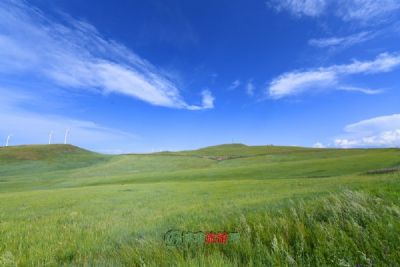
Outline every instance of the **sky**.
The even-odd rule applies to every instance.
[[[125,0],[1,0],[0,5],[0,145],[5,144],[8,136],[10,145],[35,144],[47,144],[52,133],[51,143],[63,143],[66,129],[70,131],[66,142],[102,153],[119,153],[188,150],[217,144],[240,143],[251,145],[293,145],[297,146],[350,148],[357,147],[400,147],[400,2],[396,0],[288,0],[220,1],[154,0],[143,1]]]

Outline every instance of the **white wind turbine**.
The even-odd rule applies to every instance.
[[[64,144],[67,144],[67,141],[70,130],[71,129],[67,128],[65,134],[64,140]]]
[[[9,134],[7,137],[6,141],[6,145],[4,146],[8,147],[9,145],[10,138],[12,137],[12,134]]]

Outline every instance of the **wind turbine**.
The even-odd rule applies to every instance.
[[[65,134],[64,140],[64,144],[67,144],[67,141],[70,130],[71,129],[67,128]]]
[[[7,137],[6,144],[5,146],[8,147],[9,145],[9,141],[12,136],[10,133]]]
[[[48,144],[50,145],[52,140],[53,132],[54,131],[50,131],[49,136]]]

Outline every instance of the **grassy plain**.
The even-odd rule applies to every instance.
[[[400,149],[353,149],[349,150],[264,146],[251,147],[238,144],[210,147],[194,151],[166,152],[143,155],[102,155],[68,145],[0,147],[0,266],[357,266],[400,266],[400,173],[394,169],[371,174],[367,171],[400,167]],[[239,243],[226,245],[218,244],[189,245],[181,247],[166,246],[162,236],[170,229],[189,231],[240,232]]]

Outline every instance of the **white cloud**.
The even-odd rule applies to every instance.
[[[215,99],[209,90],[203,90],[202,93],[202,107],[205,109],[210,109],[214,108],[214,101]]]
[[[240,80],[236,80],[232,82],[232,83],[228,88],[228,90],[233,90],[237,88],[241,85],[241,81]]]
[[[192,110],[209,109],[215,108],[214,107],[214,103],[215,99],[214,97],[208,89],[206,89],[201,92],[202,97],[202,103],[201,107],[199,106],[187,106],[187,109]]]
[[[344,0],[340,0],[337,4],[338,9],[337,10],[336,15],[346,21],[352,20],[367,21],[371,21],[375,20],[379,18],[387,19],[387,16],[389,16],[400,9],[400,2],[397,0]]]
[[[312,146],[315,148],[325,148],[326,146],[319,142],[316,143]]]
[[[326,11],[327,0],[273,0],[266,3],[272,6],[279,12],[285,10],[289,11],[292,14],[296,16],[309,16],[314,17],[322,15]]]
[[[91,25],[85,22],[79,21],[67,16],[63,18],[64,24],[57,23],[47,17],[40,11],[30,7],[22,1],[14,0],[5,0],[0,3],[0,73],[6,74],[30,74],[45,78],[56,85],[67,88],[76,88],[100,92],[121,94],[141,100],[154,105],[174,108],[193,109],[192,105],[187,104],[182,97],[179,90],[173,80],[161,70],[157,68],[147,61],[141,58],[124,46],[114,41],[105,38]],[[210,106],[197,106],[197,109],[210,108]]]
[[[348,47],[371,39],[375,36],[369,32],[361,32],[359,33],[342,37],[335,37],[325,38],[313,39],[309,40],[309,45],[321,48],[332,47]]]
[[[357,147],[400,147],[400,114],[392,114],[394,115],[382,116],[373,118],[365,120],[352,124],[346,126],[345,129],[346,135],[345,135],[334,140],[335,146],[346,148]]]
[[[334,85],[337,80],[336,73],[331,71],[318,70],[314,71],[298,72],[293,72],[285,73],[274,79],[272,81],[269,86],[269,95],[273,98],[277,99],[291,95],[296,95],[310,89],[321,88]]]
[[[351,86],[341,86],[337,88],[338,90],[349,91],[360,92],[366,94],[372,95],[379,94],[383,93],[385,91],[382,89],[377,89],[363,88]]]
[[[387,72],[391,71],[400,65],[400,55],[396,53],[397,54],[382,53],[375,60],[369,61],[359,61],[355,60],[351,63],[346,65],[336,65],[303,71],[294,71],[285,73],[272,80],[269,85],[268,90],[269,96],[276,99],[292,95],[296,95],[312,89],[318,89],[331,88],[337,85],[342,77],[357,74],[369,74]],[[373,91],[359,90],[355,90],[355,88],[347,87],[347,89],[354,89],[352,90],[371,94]],[[346,87],[340,87],[336,89],[345,90]]]
[[[395,130],[382,132],[375,135],[353,139],[335,139],[335,145],[339,147],[345,148],[364,147],[400,147],[400,128]]]
[[[355,140],[341,139],[335,139],[334,143],[336,147],[344,148],[348,148],[357,147],[358,143],[359,142]]]
[[[362,61],[354,60],[353,63],[346,65],[337,65],[330,68],[338,73],[347,74],[354,74],[363,73],[367,74],[374,73],[389,72],[400,65],[400,53],[394,53],[392,54],[388,53],[381,53],[375,60],[369,61]]]
[[[246,91],[247,95],[252,96],[254,95],[255,87],[251,79],[247,84],[246,87]]]
[[[338,17],[344,21],[358,21],[363,22],[370,21],[376,23],[378,18],[384,20],[399,10],[400,6],[400,2],[397,0],[382,0],[378,1],[374,0],[272,0],[267,1],[268,5],[274,7],[278,12],[287,11],[295,16],[303,16],[316,17],[329,15]]]
[[[400,129],[400,114],[394,114],[392,115],[382,116],[369,119],[365,120],[352,124],[348,125],[345,127],[345,131],[353,133],[358,132],[369,133],[373,133],[391,130],[396,129]]]

